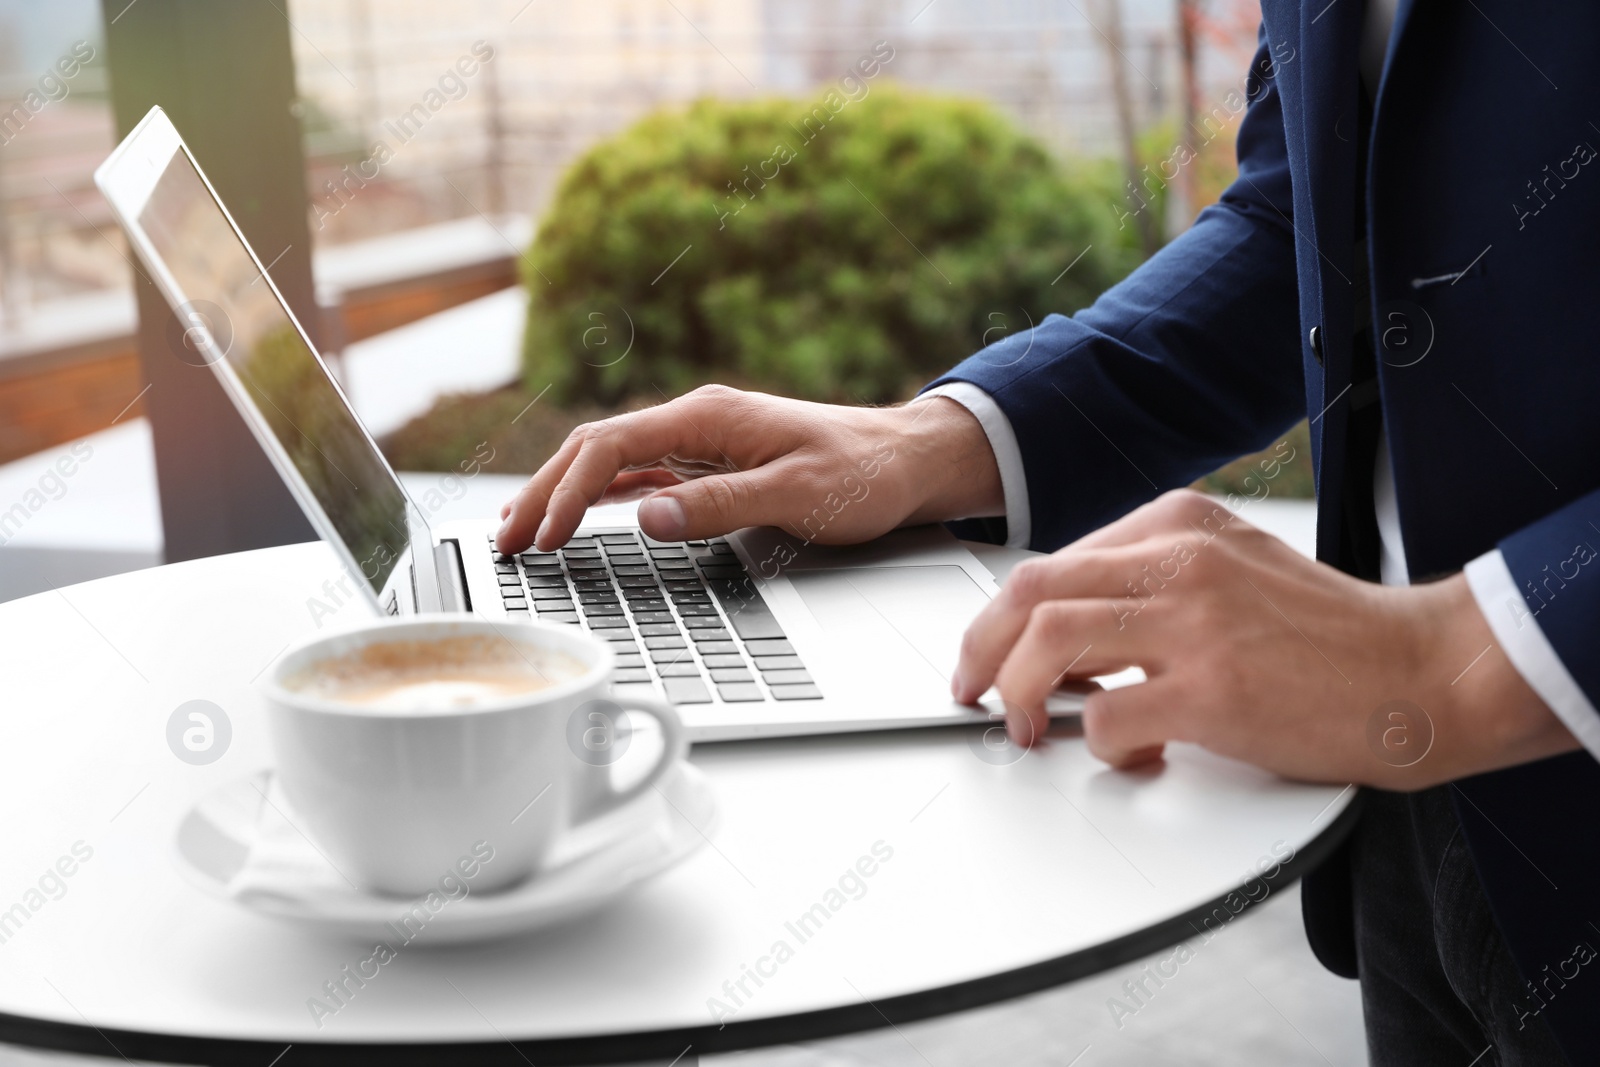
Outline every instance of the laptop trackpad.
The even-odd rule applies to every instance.
[[[791,573],[788,578],[832,647],[834,663],[849,664],[861,674],[860,681],[888,682],[903,688],[907,682],[929,682],[947,690],[949,676],[957,661],[960,641],[967,626],[989,599],[959,565],[865,567]]]

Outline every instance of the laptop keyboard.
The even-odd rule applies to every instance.
[[[610,643],[617,656],[616,685],[652,685],[672,704],[741,703],[821,699],[820,692],[730,544],[724,538],[683,542],[658,542],[634,530],[600,531],[572,538],[561,550],[506,556],[490,548],[507,615],[583,626]]]

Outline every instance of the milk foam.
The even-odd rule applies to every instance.
[[[425,640],[382,641],[310,664],[284,681],[288,689],[345,705],[377,711],[423,713],[470,710],[529,695],[584,675],[587,669],[582,662],[563,652],[489,635],[464,635]]]

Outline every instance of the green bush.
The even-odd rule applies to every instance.
[[[683,110],[657,112],[584,154],[567,172],[523,266],[531,300],[524,350],[524,385],[559,404],[675,394],[709,380],[732,380],[816,400],[891,401],[983,346],[1052,312],[1069,313],[1085,305],[1138,263],[1134,228],[1117,229],[1113,209],[1122,183],[1115,165],[1104,161],[1064,165],[987,104],[877,84],[863,97],[828,110],[820,100],[700,101]]]

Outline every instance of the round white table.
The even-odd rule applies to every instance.
[[[696,746],[690,758],[713,782],[721,813],[706,848],[610,909],[561,929],[483,945],[408,947],[333,1017],[315,1018],[306,1001],[371,947],[320,937],[211,898],[183,880],[172,857],[175,827],[201,795],[267,766],[269,755],[255,682],[290,641],[315,628],[311,599],[328,606],[341,574],[330,551],[316,542],[129,573],[0,605],[0,653],[6,685],[0,789],[7,847],[0,854],[0,1041],[145,1060],[222,1064],[423,1063],[463,1054],[480,1063],[692,1063],[700,1054],[861,1030],[969,1008],[1085,976],[1198,935],[1312,868],[1354,823],[1353,790],[1290,783],[1189,746],[1172,746],[1166,763],[1141,773],[1112,772],[1068,732],[1025,754],[986,749],[979,727]],[[201,698],[225,709],[233,734],[224,755],[206,766],[181,761],[167,743],[168,720],[179,705]],[[830,917],[801,941],[791,925],[820,902]],[[989,549],[984,562],[999,572],[1024,554]],[[871,876],[844,880],[863,857],[874,857]]]

